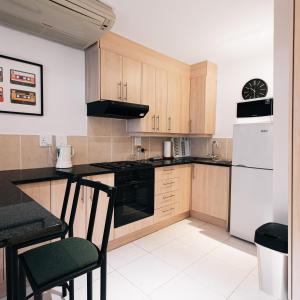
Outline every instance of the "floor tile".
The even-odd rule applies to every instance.
[[[172,233],[169,231],[163,230],[161,230],[134,241],[134,244],[140,247],[149,252],[150,252],[164,245],[177,238],[179,236],[175,234],[177,233]]]
[[[195,280],[185,275],[179,275],[162,286],[153,292],[150,296],[152,300],[180,300],[184,299],[189,300],[197,300],[201,299],[210,300],[225,300],[226,298],[219,294],[205,287],[200,284]]]
[[[118,270],[122,275],[140,289],[147,294],[150,294],[152,291],[168,281],[175,276],[178,272],[173,268],[161,260],[150,254],[149,254],[138,259],[133,262]]]
[[[171,266],[179,271],[183,270],[194,262],[205,254],[196,247],[190,245],[186,245],[177,241],[173,241],[164,246],[163,246],[152,252],[152,254],[159,258]]]
[[[126,245],[111,251],[108,254],[108,261],[111,266],[115,269],[117,269],[124,266],[138,258],[149,253],[132,243]]]
[[[225,261],[219,260],[214,257],[207,255],[185,270],[185,273],[193,278],[197,278],[199,283],[221,294],[227,298],[239,285],[246,277],[250,272],[234,267],[230,264],[226,263]]]
[[[257,257],[255,256],[242,251],[230,245],[226,244],[221,244],[210,253],[209,256],[213,258],[225,261],[226,263],[231,265],[242,270],[244,270],[249,273],[250,272],[256,267],[257,263]]]
[[[229,300],[276,300],[276,298],[263,292],[259,289],[258,278],[258,277],[251,274],[245,279],[242,283],[233,293],[229,298]]]

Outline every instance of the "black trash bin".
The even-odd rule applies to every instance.
[[[276,223],[267,223],[258,228],[255,233],[255,243],[257,246],[258,261],[259,269],[259,281],[261,290],[279,299],[284,300],[288,300],[288,226]]]

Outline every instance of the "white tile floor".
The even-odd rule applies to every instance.
[[[220,228],[192,219],[187,219],[168,227],[108,253],[109,268],[108,281],[108,300],[214,300],[275,300],[258,289],[258,281],[256,251],[253,245],[234,238]],[[75,284],[76,294],[76,299],[81,300],[86,299],[85,276],[76,280]],[[99,299],[99,271],[94,276],[94,299]],[[60,289],[48,292],[43,299],[60,299]]]

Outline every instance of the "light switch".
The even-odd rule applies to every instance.
[[[61,146],[66,146],[68,144],[67,140],[67,136],[57,136],[55,137],[56,141],[56,147]]]
[[[53,142],[53,136],[51,135],[40,135],[40,147],[47,147],[52,146]]]
[[[134,146],[139,147],[137,146],[142,146],[142,144],[141,137],[134,137]]]

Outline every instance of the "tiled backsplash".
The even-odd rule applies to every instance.
[[[134,159],[138,158],[134,144],[134,138],[129,136],[126,131],[126,121],[122,120],[89,117],[88,120],[88,136],[68,136],[68,143],[74,147],[75,151],[75,155],[73,159],[73,164],[77,164]],[[55,166],[54,158],[55,154],[53,149],[39,147],[39,136],[35,135],[0,135],[0,170],[23,169]],[[146,149],[146,153],[139,155],[141,159],[163,154],[163,141],[169,138],[155,137],[142,137],[142,147]],[[211,153],[211,138],[192,138],[192,156],[205,156]],[[232,139],[213,139],[218,141],[219,147],[216,152],[221,158],[231,160]]]

